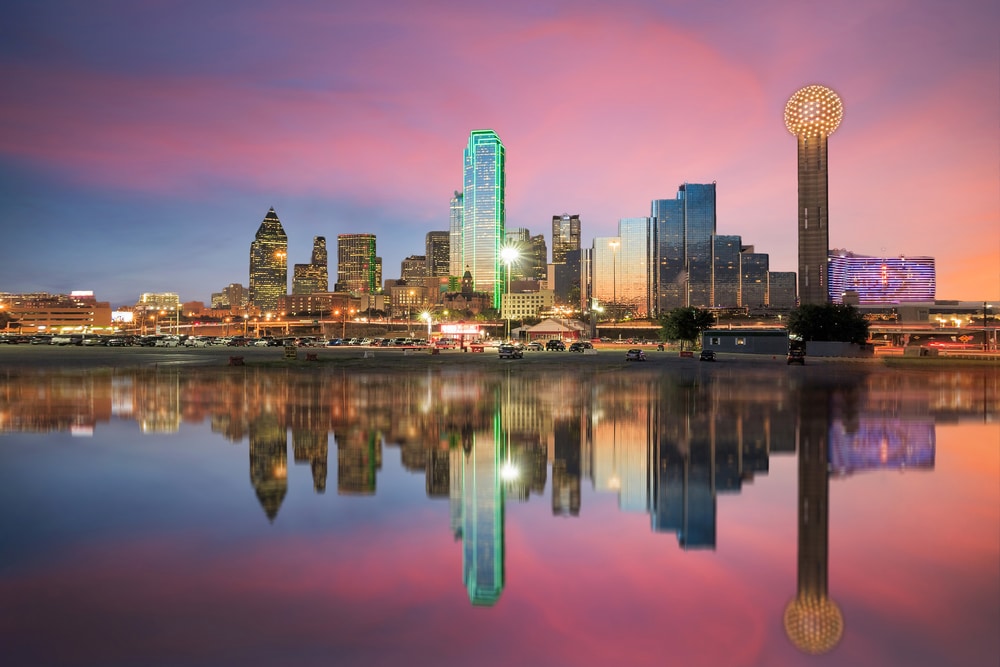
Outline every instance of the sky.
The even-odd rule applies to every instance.
[[[681,183],[717,183],[717,230],[770,255],[771,271],[796,271],[796,142],[783,126],[783,107],[795,90],[814,83],[834,88],[844,102],[844,120],[830,139],[830,247],[876,256],[933,256],[937,266],[937,299],[1000,300],[1000,5],[994,1],[882,0],[831,2],[621,0],[361,1],[11,0],[0,8],[0,191],[3,203],[0,292],[90,290],[113,306],[132,305],[144,292],[176,292],[183,301],[204,301],[230,283],[249,284],[249,246],[269,207],[274,207],[289,238],[289,264],[309,262],[313,236],[326,236],[335,276],[337,234],[375,232],[385,278],[398,278],[403,257],[423,254],[426,232],[448,229],[448,200],[462,185],[462,154],[472,129],[495,129],[507,149],[507,225],[551,237],[552,215],[580,214],[584,247],[600,236],[614,236],[619,218],[649,215],[651,200],[673,197]]]

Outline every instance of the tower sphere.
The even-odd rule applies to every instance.
[[[784,115],[785,124],[790,133],[798,137],[819,136],[829,136],[838,128],[843,116],[843,105],[841,99],[832,89],[819,85],[809,85],[795,92],[786,104]]]
[[[784,616],[784,625],[787,636],[798,649],[806,653],[817,655],[828,652],[838,644],[843,634],[844,622],[839,607],[831,599],[816,596],[797,597],[787,605]]]

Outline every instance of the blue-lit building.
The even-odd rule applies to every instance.
[[[679,187],[675,199],[652,200],[650,217],[654,220],[653,253],[654,268],[652,277],[655,291],[656,310],[665,311],[676,307],[691,306],[708,307],[712,305],[712,237],[716,231],[716,184],[699,184],[685,183]]]
[[[492,307],[499,309],[503,283],[503,266],[500,260],[500,249],[505,237],[505,148],[494,130],[475,130],[470,133],[468,144],[464,152],[464,190],[462,200],[461,258],[463,273],[467,269],[471,274],[475,291],[492,294]]]
[[[828,262],[829,301],[833,303],[845,303],[845,294],[847,301],[859,305],[934,301],[936,285],[935,263],[933,257],[896,257],[890,258],[866,256],[843,251],[831,253]]]

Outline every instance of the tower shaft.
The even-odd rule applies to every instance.
[[[799,295],[801,304],[824,304],[828,302],[827,268],[829,247],[828,212],[828,169],[827,160],[828,144],[827,135],[798,136],[798,263]]]

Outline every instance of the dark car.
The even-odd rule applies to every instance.
[[[716,361],[716,353],[712,350],[702,350],[699,357],[699,361]]]
[[[523,351],[518,347],[511,344],[501,344],[498,348],[498,357],[501,359],[519,359],[523,357]]]
[[[787,358],[787,364],[795,364],[804,365],[805,361],[805,351],[800,349],[793,349],[788,351]]]
[[[566,347],[564,343],[560,340],[556,339],[551,339],[546,344],[545,349],[551,351],[565,351]]]
[[[572,343],[569,348],[569,352],[582,352],[588,349],[592,349],[594,347],[591,343],[583,341],[578,341]]]
[[[629,349],[626,354],[626,361],[646,361],[646,356],[644,350],[637,348]]]

